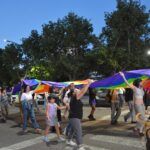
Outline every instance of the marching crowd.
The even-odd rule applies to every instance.
[[[77,89],[73,83],[72,83],[67,87],[60,89],[53,87],[49,93],[45,93],[46,105],[46,126],[43,141],[47,143],[49,142],[48,135],[52,126],[55,130],[58,138],[58,142],[66,141],[67,144],[73,146],[77,146],[79,150],[84,150],[82,134],[82,129],[81,122],[83,115],[83,104],[81,98],[89,91],[89,103],[91,107],[91,111],[88,117],[90,121],[91,120],[95,120],[94,113],[96,109],[96,90],[90,88],[90,84],[94,81],[89,79],[87,85],[80,89]],[[122,88],[110,90],[109,89],[106,98],[111,104],[111,124],[114,125],[118,123],[118,119],[121,114],[121,111],[125,101],[127,102],[129,109],[129,113],[124,116],[124,121],[127,122],[131,117],[131,123],[136,123],[134,130],[137,133],[142,136],[143,134],[144,126],[142,123],[135,119],[135,116],[140,113],[141,119],[145,120],[145,110],[150,104],[150,95],[149,91],[144,91],[142,84],[142,80],[138,79],[134,81],[133,85],[129,84],[122,72],[120,74],[128,86],[130,88],[124,89]],[[35,91],[31,90],[29,86],[23,86],[20,96],[21,103],[23,116],[23,131],[24,133],[28,132],[27,128],[27,124],[29,117],[33,127],[36,133],[41,133],[40,127],[36,120],[34,109],[34,101]],[[0,116],[2,121],[5,122],[8,116],[8,110],[9,102],[6,90],[1,88],[0,91],[0,102],[1,112]],[[62,110],[64,111],[64,118],[68,120],[65,130],[64,128],[64,132],[66,139],[61,136],[61,132]],[[75,139],[75,143],[73,139]]]

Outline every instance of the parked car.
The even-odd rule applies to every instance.
[[[96,99],[96,103],[97,103],[96,107],[110,107],[111,105],[109,101],[106,97],[108,92],[108,90],[98,90],[97,92]],[[89,106],[89,97],[88,93],[86,94],[85,95],[82,99],[81,99],[84,105],[85,106]]]
[[[99,90],[97,91],[96,102],[97,103],[96,106],[99,107],[110,107],[111,105],[110,101],[107,99],[107,96],[108,90]]]

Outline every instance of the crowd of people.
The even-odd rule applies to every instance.
[[[45,142],[49,142],[48,137],[49,132],[51,127],[54,127],[58,138],[58,142],[64,141],[65,139],[61,136],[60,132],[61,120],[62,120],[61,116],[61,112],[60,110],[64,109],[64,116],[66,119],[66,115],[68,111],[68,118],[69,118],[67,126],[65,131],[66,131],[65,135],[67,136],[67,143],[68,145],[77,146],[79,150],[84,150],[83,144],[81,120],[83,115],[83,105],[81,99],[88,90],[90,85],[92,82],[92,80],[88,80],[88,84],[86,85],[81,89],[80,90],[76,88],[75,87],[73,83],[71,84],[67,87],[63,89],[59,92],[57,88],[52,89],[54,90],[49,93],[51,94],[45,93],[46,103],[46,128],[44,133],[44,137],[43,141]],[[26,86],[23,91],[21,95],[21,100],[23,116],[23,132],[26,133],[27,131],[27,122],[29,117],[31,120],[32,125],[35,130],[36,133],[40,133],[41,131],[38,123],[37,123],[34,111],[33,104],[33,98],[34,90],[30,90],[30,86]],[[71,140],[75,137],[76,141],[76,143]],[[63,106],[60,106],[61,101],[63,102]]]
[[[83,87],[79,89],[72,83],[67,87],[60,89],[55,87],[50,89],[49,93],[44,93],[45,103],[46,117],[46,126],[43,141],[47,143],[49,142],[48,135],[50,131],[55,130],[58,138],[58,142],[66,141],[67,144],[73,146],[77,146],[79,150],[84,150],[82,134],[82,130],[81,121],[83,117],[83,104],[81,100],[84,95],[89,91],[89,104],[91,108],[91,111],[88,117],[91,121],[97,120],[94,115],[96,108],[96,102],[97,94],[95,89],[90,88],[90,84],[94,81],[89,79],[88,84]],[[141,136],[144,134],[144,125],[136,119],[136,115],[140,113],[143,120],[145,120],[145,111],[148,111],[148,107],[150,104],[150,92],[143,89],[142,84],[142,80],[138,79],[133,82],[134,83],[130,85],[121,71],[120,74],[128,86],[126,89],[122,88],[109,90],[106,96],[106,100],[110,102],[111,106],[111,124],[114,125],[118,123],[118,119],[121,115],[121,111],[126,101],[129,108],[129,112],[124,116],[124,121],[127,122],[130,118],[132,123],[136,123],[134,130],[136,132]],[[23,86],[19,96],[21,104],[22,111],[23,117],[23,134],[28,132],[27,128],[27,124],[30,117],[32,125],[36,133],[42,133],[39,124],[38,124],[35,116],[34,107],[36,103],[35,98],[35,91],[30,89],[30,86]],[[9,99],[5,89],[0,88],[0,104],[1,112],[0,116],[2,121],[5,122],[8,116]],[[61,135],[62,130],[61,125],[62,117],[67,120],[67,124],[64,130],[64,134],[66,139]],[[63,110],[63,116],[61,115]],[[73,139],[75,139],[75,143]]]

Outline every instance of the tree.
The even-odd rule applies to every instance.
[[[144,67],[148,66],[145,62],[143,65],[143,61],[144,63],[146,58],[147,59],[145,55],[145,50],[147,46],[148,48],[149,42],[149,35],[150,31],[149,20],[149,14],[146,10],[145,6],[141,5],[140,1],[134,0],[117,0],[117,10],[114,10],[116,11],[110,13],[106,13],[105,16],[106,25],[103,29],[101,36],[100,34],[100,39],[106,44],[108,48],[111,52],[109,53],[114,53],[113,59],[114,58],[122,68],[133,69]],[[124,57],[122,57],[122,62],[124,61],[127,62],[122,64],[120,60],[118,60],[118,55],[124,55]],[[127,55],[123,54],[127,53]]]
[[[11,85],[16,82],[18,82],[24,73],[22,69],[22,54],[23,56],[22,50],[20,46],[21,45],[12,44],[10,44],[6,46],[1,52],[1,63],[0,63],[2,67],[1,68],[1,80],[7,85]]]
[[[30,71],[33,66],[41,66],[45,68],[46,68],[49,73],[49,80],[56,80],[60,81],[65,80],[73,80],[81,78],[85,76],[85,72],[86,72],[84,68],[85,64],[85,55],[89,49],[89,45],[93,45],[94,42],[96,38],[94,34],[91,32],[93,32],[93,28],[91,23],[86,19],[82,17],[80,17],[73,13],[70,13],[62,19],[59,19],[55,22],[51,22],[51,20],[48,24],[44,24],[42,27],[42,31],[41,35],[35,30],[32,31],[31,34],[28,38],[24,38],[23,41],[23,47],[27,65],[28,67],[30,63]]]

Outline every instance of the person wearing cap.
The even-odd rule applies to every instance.
[[[49,142],[48,136],[49,130],[50,132],[50,127],[53,127],[54,125],[58,139],[58,142],[62,142],[66,140],[62,137],[61,138],[60,132],[58,119],[57,114],[57,110],[60,109],[60,110],[62,109],[66,109],[66,106],[62,106],[62,107],[57,105],[55,102],[57,97],[55,96],[57,95],[52,94],[50,95],[49,95],[47,99],[48,101],[46,108],[46,127],[44,135],[44,137],[43,141],[47,143]]]

